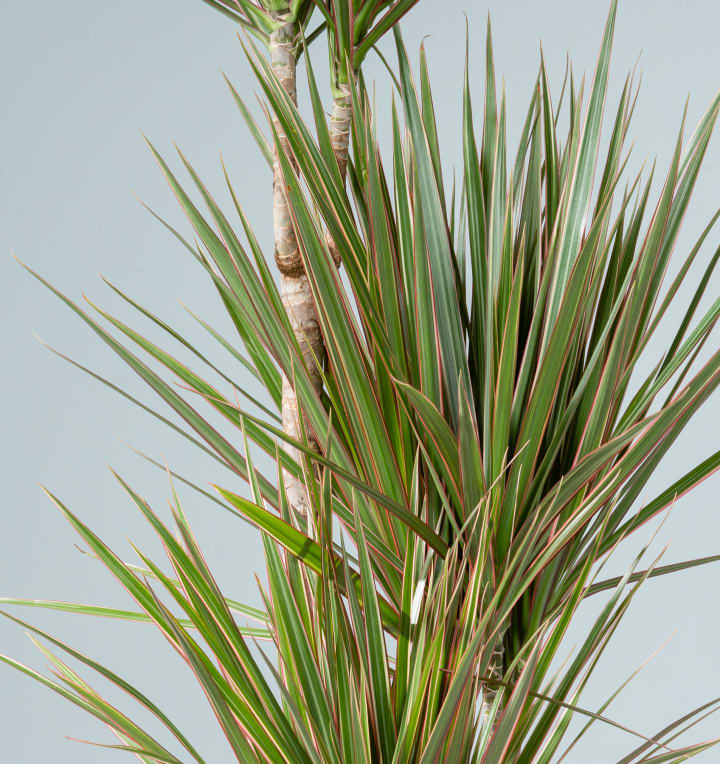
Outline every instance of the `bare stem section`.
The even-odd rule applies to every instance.
[[[302,271],[297,275],[281,275],[281,297],[295,335],[300,345],[301,351],[313,385],[318,392],[322,389],[322,378],[317,364],[322,360],[325,350],[314,301],[306,275]],[[282,422],[284,432],[297,440],[302,440],[299,422],[299,416],[297,399],[292,382],[283,374],[282,385]],[[284,471],[283,477],[290,507],[307,517],[308,505],[307,493],[302,482]],[[285,444],[286,451],[299,462],[303,463],[295,447]],[[310,447],[319,448],[305,424]]]
[[[280,291],[282,300],[315,388],[319,393],[322,387],[322,379],[318,366],[324,356],[324,346],[315,304],[303,266],[291,217],[281,165],[276,154],[273,167],[273,219],[275,246],[275,259],[281,274]],[[292,23],[286,23],[270,35],[270,50],[272,67],[293,102],[297,103],[296,80],[296,58],[294,48],[294,27]],[[282,414],[283,430],[293,438],[300,439],[298,402],[292,381],[283,374],[282,385]],[[285,471],[283,477],[290,507],[305,517],[308,511],[308,497],[303,483]],[[287,151],[288,143],[279,121],[275,118],[274,122],[282,149]],[[301,462],[298,450],[286,444],[284,448],[292,457]],[[306,427],[311,447],[318,447]]]
[[[352,113],[351,95],[350,86],[344,83],[339,85],[334,97],[329,129],[332,148],[339,168],[341,177],[344,183],[346,177]],[[326,233],[326,242],[336,265],[340,265],[340,256],[336,245],[331,235]]]
[[[482,726],[485,727],[489,720],[492,707],[499,693],[503,692],[504,688],[500,685],[485,683],[482,689],[482,701],[481,714]],[[495,645],[490,661],[487,672],[488,677],[495,680],[502,681],[504,674],[504,648],[503,637],[501,637]],[[499,706],[492,725],[496,725],[503,709]]]
[[[300,273],[303,269],[289,207],[282,170],[277,153],[274,158],[273,171],[273,219],[275,246],[275,257],[279,270],[286,275],[294,275]],[[270,35],[270,51],[273,70],[293,102],[297,104],[296,79],[296,58],[294,50],[294,31],[292,23],[286,23]],[[292,156],[288,149],[287,139],[278,118],[273,116],[274,124],[281,145],[292,161]]]
[[[344,181],[346,174],[352,113],[350,85],[340,84],[333,100],[333,105],[330,123],[330,140],[341,175]]]

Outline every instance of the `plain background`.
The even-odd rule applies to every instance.
[[[33,3],[3,2],[0,29],[0,250],[0,320],[2,427],[0,539],[0,594],[129,606],[126,596],[97,564],[74,547],[75,533],[36,486],[41,481],[128,559],[128,537],[159,560],[162,554],[150,531],[105,467],[109,463],[162,513],[169,494],[166,476],[125,448],[126,441],[201,482],[228,477],[150,417],[34,342],[32,332],[167,414],[159,401],[85,326],[11,259],[10,249],[76,300],[84,292],[156,338],[160,336],[122,304],[96,276],[100,272],[206,348],[212,344],[179,304],[179,300],[225,330],[228,326],[214,293],[194,263],[138,203],[131,190],[187,233],[182,217],[142,139],[144,132],[178,169],[171,142],[175,140],[222,202],[227,200],[218,159],[220,151],[266,251],[270,252],[270,174],[245,128],[219,73],[223,69],[250,102],[255,88],[231,23],[196,0],[130,0],[120,3],[38,1]],[[592,73],[607,3],[571,0],[422,0],[403,25],[406,42],[414,52],[425,34],[448,168],[461,157],[459,124],[465,15],[469,20],[473,90],[480,99],[486,14],[492,17],[497,73],[506,81],[511,146],[516,140],[537,69],[541,39],[557,96],[568,52],[578,73]],[[711,566],[647,583],[620,627],[581,703],[595,709],[641,662],[670,638],[669,643],[605,713],[650,735],[687,710],[720,694],[718,567]],[[712,0],[623,0],[618,17],[609,107],[614,109],[625,74],[638,60],[644,79],[629,139],[637,141],[631,167],[657,155],[661,174],[667,168],[685,100],[690,93],[689,124],[693,127],[720,85],[719,10]],[[137,684],[164,707],[212,764],[231,761],[229,751],[188,671],[150,626],[103,621],[15,608],[14,613],[52,631]],[[92,719],[6,666],[0,666],[0,759],[8,764],[111,762],[123,755],[66,741],[64,735],[113,743],[113,737]],[[180,491],[187,513],[227,595],[259,604],[253,573],[263,569],[258,534],[187,490]],[[718,553],[720,530],[717,496],[720,480],[712,478],[679,503],[651,547],[653,552],[670,543],[664,562]],[[720,399],[716,394],[677,442],[643,497],[648,500],[719,445]],[[715,135],[670,270],[676,269],[720,201],[720,137]],[[626,753],[637,742],[625,733],[597,724],[567,761],[606,764]],[[0,650],[43,670],[46,662],[15,624],[0,622]],[[378,60],[371,56],[365,74],[378,78],[378,102],[386,118],[389,92]],[[589,603],[568,636],[566,650],[576,644],[600,603]],[[610,566],[619,572],[650,533],[650,527]],[[720,718],[710,717],[692,736],[720,736]],[[317,71],[324,69],[326,53],[319,42],[312,52]],[[702,253],[696,274],[719,241],[715,231]],[[219,352],[213,355],[245,383],[248,378]],[[711,751],[696,760],[712,763],[720,754]],[[720,291],[717,277],[707,290],[710,298]]]

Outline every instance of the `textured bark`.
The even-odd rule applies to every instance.
[[[276,153],[273,165],[273,219],[275,246],[275,257],[279,270],[286,275],[293,275],[303,272],[302,264],[288,204],[282,168]],[[270,35],[270,51],[272,68],[286,91],[297,104],[296,81],[296,59],[294,51],[294,31],[292,23],[286,23]],[[280,122],[274,117],[274,125],[281,145],[287,153],[288,143]]]
[[[502,636],[496,644],[490,659],[487,674],[489,678],[495,679],[501,681],[504,675],[504,644]],[[491,710],[498,694],[503,692],[504,688],[498,685],[490,685],[486,683],[482,689],[483,694],[481,712],[481,721],[484,728],[488,722]],[[495,727],[502,712],[502,705],[497,710],[493,724]]]
[[[347,164],[351,123],[351,95],[350,86],[346,84],[339,84],[338,90],[333,99],[333,107],[330,122],[330,138],[332,146],[340,171],[341,177],[345,180]]]
[[[303,266],[291,217],[282,170],[276,154],[273,167],[273,220],[275,244],[275,259],[281,274],[280,294],[314,386],[318,393],[322,390],[322,378],[317,365],[323,361],[324,347],[315,305]],[[296,82],[296,59],[294,51],[294,31],[292,23],[287,23],[270,35],[270,50],[272,67],[293,102],[297,103]],[[298,418],[298,403],[292,381],[283,374],[282,383],[282,413],[283,431],[299,441],[301,431]],[[308,512],[308,499],[304,484],[285,471],[283,477],[290,508],[306,517]],[[287,151],[288,143],[279,121],[275,118],[274,123],[282,147]],[[284,449],[297,461],[302,463],[300,452],[285,443]],[[317,444],[312,438],[312,432],[306,427],[310,447],[317,449]]]
[[[329,130],[331,143],[343,182],[345,182],[349,149],[352,110],[350,85],[340,84],[334,96]],[[339,252],[331,235],[326,233],[326,243],[336,265],[340,264]]]
[[[322,362],[325,350],[314,301],[306,275],[302,272],[297,275],[281,275],[281,297],[300,347],[313,385],[319,393],[322,388],[322,378],[317,364]],[[282,383],[282,422],[284,432],[297,440],[302,440],[299,424],[297,399],[291,381],[283,374]],[[289,504],[298,512],[306,516],[308,511],[308,499],[304,484],[286,472],[283,476]],[[319,450],[318,443],[313,439],[306,419],[304,424],[310,447]],[[286,451],[302,464],[300,455],[294,447],[285,444]]]

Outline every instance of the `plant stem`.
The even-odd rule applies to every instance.
[[[275,244],[275,258],[280,274],[280,294],[311,379],[317,393],[322,390],[322,379],[319,366],[324,358],[324,346],[316,309],[301,258],[290,212],[282,169],[276,152],[273,167],[273,220]],[[294,24],[288,21],[270,35],[271,64],[275,73],[293,102],[297,104],[295,39]],[[298,417],[298,404],[293,382],[283,373],[282,384],[282,416],[283,430],[294,439],[302,439]],[[303,483],[284,470],[283,477],[290,507],[304,517],[308,516],[308,497]],[[276,116],[274,122],[280,145],[295,166],[286,136]],[[284,448],[297,461],[302,462],[298,450],[285,443]],[[310,429],[306,427],[310,447],[318,448]],[[277,18],[282,21],[286,16],[278,13]]]
[[[498,681],[502,681],[504,674],[504,659],[505,655],[504,646],[504,635],[501,635],[493,649],[487,671],[487,676]],[[492,707],[495,702],[497,695],[504,692],[503,686],[499,684],[492,684],[487,682],[483,685],[482,692],[481,721],[483,729],[488,722]],[[497,721],[502,713],[502,700],[493,719],[493,728],[497,725]]]
[[[345,83],[340,83],[333,97],[333,105],[330,123],[330,140],[340,172],[343,182],[346,174],[352,111],[351,106],[351,95],[350,86]]]
[[[350,86],[346,83],[340,83],[333,95],[333,105],[329,128],[331,145],[340,171],[341,178],[344,184],[346,178],[352,111]],[[329,231],[326,235],[326,243],[336,265],[340,265],[341,259],[336,245]]]

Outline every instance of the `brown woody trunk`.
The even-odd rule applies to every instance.
[[[280,272],[280,294],[315,389],[320,393],[322,386],[322,379],[318,366],[324,356],[324,346],[315,305],[299,251],[287,198],[282,170],[276,154],[273,167],[273,218],[276,262]],[[296,81],[296,58],[294,50],[294,27],[292,23],[286,23],[270,36],[270,50],[272,67],[293,102],[297,104]],[[297,440],[301,440],[298,416],[298,403],[292,381],[283,374],[282,383],[282,420],[284,432]],[[285,471],[283,477],[290,507],[305,517],[308,513],[308,499],[304,484]],[[274,123],[282,148],[287,151],[288,143],[279,121],[275,118]],[[302,463],[299,452],[293,447],[285,444],[284,448],[293,458]],[[306,427],[308,438],[312,438],[312,432]],[[311,440],[310,446],[316,448],[317,444]]]

